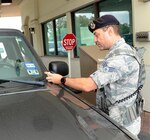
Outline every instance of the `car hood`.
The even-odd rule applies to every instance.
[[[27,92],[17,92],[13,94],[4,95],[0,96],[0,134],[1,140],[99,140],[97,139],[108,140],[112,139],[115,140],[124,140],[129,138],[123,133],[117,129],[111,124],[88,106],[79,100],[75,97],[60,88],[56,88],[50,89],[44,88],[46,89],[38,89]]]

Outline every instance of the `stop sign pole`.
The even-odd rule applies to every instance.
[[[76,44],[76,38],[74,34],[72,32],[71,34],[67,34],[63,37],[62,44],[62,45],[67,52],[68,50],[68,58],[69,72],[69,77],[71,77],[71,51],[75,48]]]

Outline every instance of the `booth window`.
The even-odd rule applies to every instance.
[[[47,22],[43,24],[43,31],[44,41],[44,45],[45,55],[52,56],[67,56],[67,52],[66,51],[63,47],[61,42],[63,38],[66,34],[67,33],[67,29],[66,16],[62,16],[64,17],[57,18],[53,20]]]
[[[75,33],[77,40],[77,47],[75,49],[75,53],[74,51],[75,57],[79,57],[80,47],[81,46],[85,46],[94,45],[94,42],[92,33],[89,32],[88,28],[88,24],[90,20],[94,19],[94,7],[93,5],[82,9],[75,12],[74,13],[74,21],[75,21],[74,25],[75,29]]]
[[[125,39],[128,44],[133,45],[133,39],[132,22],[132,5],[131,0],[110,0],[112,1],[107,0],[105,1],[103,1],[99,3],[99,10],[100,8],[99,15],[101,16],[106,14],[110,14],[114,16],[119,20],[120,24],[120,29],[122,37]]]

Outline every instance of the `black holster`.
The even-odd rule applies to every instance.
[[[100,91],[102,93],[101,100],[101,105],[100,109],[108,115],[109,115],[109,106],[111,105],[110,102],[106,97],[105,93],[104,88],[101,88]]]
[[[136,106],[136,112],[139,117],[140,115],[143,111],[143,107],[144,101],[139,91],[137,94],[136,102],[135,100]]]

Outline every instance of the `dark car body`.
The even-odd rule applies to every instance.
[[[117,124],[101,111],[96,109],[95,107],[79,97],[75,92],[62,85],[57,85],[49,83],[45,80],[45,76],[44,71],[47,71],[39,56],[36,53],[33,48],[28,42],[25,38],[23,34],[19,31],[11,29],[0,29],[0,139],[3,140],[126,140],[137,139],[125,129]],[[56,69],[58,68],[60,70],[60,62],[58,65],[54,62]],[[63,69],[64,64],[61,67]]]

